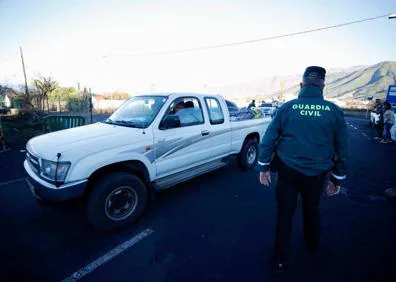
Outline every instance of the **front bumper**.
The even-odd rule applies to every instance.
[[[25,159],[24,167],[28,175],[26,179],[26,183],[28,187],[34,196],[38,199],[52,201],[64,201],[72,199],[77,198],[83,195],[87,186],[88,182],[87,180],[83,180],[65,184],[58,187],[43,180],[36,175],[32,170]]]

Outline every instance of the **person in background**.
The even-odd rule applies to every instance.
[[[255,108],[256,107],[255,102],[255,100],[251,100],[253,101],[248,105],[248,109],[253,108]]]
[[[375,122],[375,126],[377,133],[377,137],[373,138],[376,140],[379,140],[383,138],[384,130],[384,109],[382,104],[380,103],[379,103],[376,109],[376,113],[379,117],[380,118],[376,121]]]
[[[395,119],[394,114],[392,110],[391,104],[387,102],[385,102],[384,105],[385,110],[384,117],[384,139],[380,142],[383,143],[391,143],[391,133],[390,131],[392,127],[395,123]]]
[[[260,172],[259,181],[265,186],[270,186],[271,180],[271,171],[276,170],[278,174],[278,179],[275,191],[277,206],[277,216],[273,263],[273,267],[276,272],[281,271],[290,261],[290,245],[292,230],[292,220],[297,204],[298,194],[302,196],[303,220],[303,228],[306,247],[311,251],[317,251],[320,241],[320,215],[319,210],[320,200],[329,172],[331,177],[327,187],[327,195],[332,196],[338,194],[340,190],[341,181],[346,178],[345,165],[347,154],[347,129],[343,113],[335,104],[324,100],[323,93],[326,69],[316,66],[312,66],[305,69],[298,98],[286,103],[280,108],[269,126],[260,144],[258,167]]]

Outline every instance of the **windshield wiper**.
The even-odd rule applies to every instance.
[[[109,124],[123,126],[131,127],[136,128],[144,128],[144,125],[137,124],[131,121],[121,120],[114,120],[114,121],[109,118],[102,122]]]
[[[121,120],[117,120],[112,124],[120,124],[126,126],[138,128],[143,128],[143,126],[135,123],[131,121]]]

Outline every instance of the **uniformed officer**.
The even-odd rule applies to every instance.
[[[251,108],[255,108],[256,107],[255,102],[255,100],[252,100],[252,101],[248,106],[247,108],[250,109]]]
[[[347,154],[347,131],[343,113],[337,106],[323,99],[323,91],[325,84],[326,69],[316,66],[311,66],[305,70],[298,98],[286,103],[280,108],[267,130],[261,142],[258,166],[260,173],[260,183],[266,186],[270,186],[271,180],[270,170],[275,169],[278,173],[278,181],[276,186],[277,216],[274,252],[274,268],[283,269],[290,259],[290,243],[292,227],[292,220],[296,205],[298,194],[302,196],[304,233],[305,243],[308,249],[313,251],[317,249],[320,241],[319,210],[320,197],[323,191],[326,179],[329,179],[327,190],[328,195],[338,194],[340,187],[340,181],[346,178],[345,167],[345,161]],[[330,178],[326,177],[330,174]]]

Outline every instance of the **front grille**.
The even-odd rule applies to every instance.
[[[35,174],[39,175],[40,171],[40,168],[39,159],[30,153],[28,151],[26,154],[26,159],[28,162],[28,163]]]

